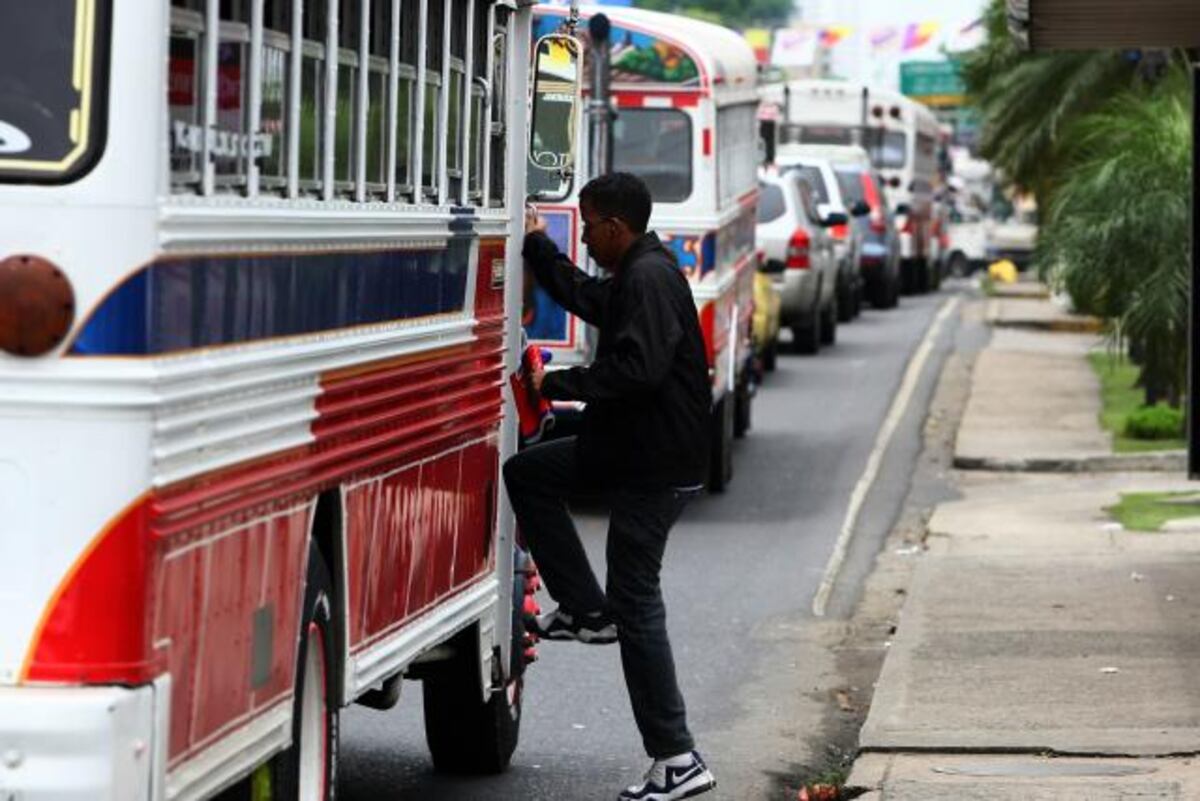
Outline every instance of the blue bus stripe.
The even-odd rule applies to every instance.
[[[445,249],[295,254],[184,257],[155,262],[127,279],[95,308],[69,350],[72,355],[154,355],[205,347],[240,344],[276,337],[301,335],[457,311],[464,309],[471,239],[453,239]]]

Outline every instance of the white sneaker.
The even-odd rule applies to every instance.
[[[620,793],[617,801],[673,801],[698,795],[713,789],[716,785],[715,779],[698,753],[694,750],[688,754],[654,761],[641,784],[630,786]]]

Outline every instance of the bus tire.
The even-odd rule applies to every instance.
[[[714,406],[711,422],[711,438],[709,491],[715,493],[721,493],[725,491],[733,475],[732,449],[734,428],[734,409],[728,393]]]
[[[436,771],[449,774],[474,775],[498,774],[506,770],[519,740],[524,684],[525,651],[523,614],[525,565],[530,559],[524,551],[517,549],[514,562],[513,614],[511,652],[512,665],[503,690],[492,692],[486,701],[482,700],[475,644],[477,636],[472,628],[462,635],[455,656],[439,671],[422,680],[426,739]]]
[[[297,660],[293,707],[292,746],[274,759],[271,797],[276,801],[293,801],[297,799],[315,799],[335,801],[339,739],[339,711],[334,680],[335,670],[334,594],[332,580],[324,560],[315,542],[310,544],[309,562]]]
[[[752,406],[753,398],[748,381],[744,380],[738,384],[735,396],[734,438],[743,438],[752,427]]]

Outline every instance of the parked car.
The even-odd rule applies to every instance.
[[[763,373],[776,370],[778,347],[778,336],[781,326],[781,299],[779,289],[770,275],[766,271],[765,253],[760,250],[758,256],[758,270],[755,276],[754,287],[754,310],[752,322],[752,334],[754,341],[754,350],[759,382]]]
[[[881,309],[892,308],[897,305],[900,292],[900,249],[899,238],[881,181],[869,166],[858,164],[842,164],[835,169],[843,199],[850,204],[852,226],[857,229],[862,241],[859,251],[859,269],[864,281],[864,294],[874,307]]]
[[[771,276],[780,293],[780,323],[792,329],[796,350],[801,353],[816,354],[821,344],[831,344],[836,340],[838,263],[834,249],[834,241],[826,230],[827,226],[846,224],[848,219],[844,212],[832,212],[823,218],[818,214],[812,188],[797,172],[765,171],[760,172],[757,241],[764,254],[763,270]]]
[[[841,194],[834,170],[837,164],[850,162],[870,164],[865,149],[855,146],[805,145],[788,145],[779,147],[776,159],[777,168],[785,172],[790,170],[799,172],[812,187],[819,214],[823,217],[831,213],[841,213],[849,216],[849,204]],[[839,321],[846,322],[857,316],[861,308],[863,282],[858,266],[862,239],[851,225],[830,225],[829,232],[835,243],[835,255],[838,262],[838,299]]]

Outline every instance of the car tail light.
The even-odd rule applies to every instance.
[[[837,240],[842,241],[846,239],[848,234],[848,225],[844,224],[830,226],[830,233],[833,238]]]
[[[16,356],[33,357],[43,355],[58,346],[66,336],[74,319],[75,303],[73,290],[65,275],[54,264],[43,258],[31,255],[16,255],[0,260],[0,349]]]
[[[785,265],[787,269],[807,269],[811,266],[810,255],[811,240],[808,232],[803,229],[797,229],[789,241],[787,251],[787,256]]]
[[[898,226],[901,233],[908,234],[910,235],[915,233],[915,224],[911,215],[904,215],[900,218],[901,222]]]

